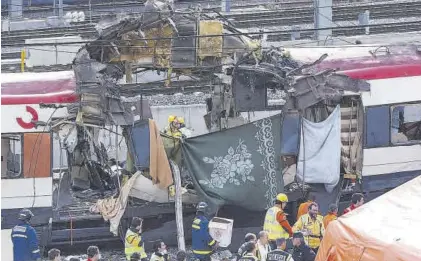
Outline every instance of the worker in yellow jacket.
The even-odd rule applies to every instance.
[[[168,126],[165,128],[164,133],[175,138],[180,138],[182,137],[182,133],[180,130],[184,125],[185,124],[184,119],[183,117],[179,117],[172,115],[171,114],[168,118]]]
[[[133,253],[139,253],[142,261],[146,261],[147,257],[146,253],[144,249],[144,243],[141,236],[143,219],[136,217],[135,216],[132,220],[131,225],[127,231],[125,237],[125,251],[126,259],[129,261]]]
[[[292,229],[287,219],[287,214],[283,211],[287,204],[288,200],[287,194],[281,193],[277,195],[275,201],[275,205],[269,209],[266,214],[264,222],[263,230],[268,232],[269,243],[272,249],[276,249],[276,239],[283,238],[288,239],[292,234]]]
[[[320,245],[322,239],[324,235],[325,231],[323,220],[323,216],[318,214],[318,204],[314,202],[309,205],[308,213],[301,216],[294,225],[293,228],[294,233],[300,231],[304,234],[304,238],[307,245],[316,253]]]

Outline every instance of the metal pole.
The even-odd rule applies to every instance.
[[[89,0],[89,12],[90,20],[90,24],[92,24],[92,11],[91,0]]]
[[[56,11],[57,7],[56,2],[58,0],[53,0],[53,16],[57,16],[57,9]]]
[[[62,18],[63,16],[63,0],[59,0],[59,17]]]
[[[331,35],[332,37],[332,29],[323,29],[326,28],[332,28],[333,21],[332,18],[332,0],[314,0],[314,26],[316,39],[320,46],[320,43],[331,44],[332,42]]]
[[[26,54],[24,48],[21,52],[21,72],[24,72],[25,68],[25,62]]]

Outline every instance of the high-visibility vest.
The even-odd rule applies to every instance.
[[[276,218],[278,213],[284,211],[279,208],[279,207],[275,206],[267,210],[264,223],[263,230],[267,231],[269,236],[269,240],[275,240],[279,238],[283,238],[287,239],[289,238],[289,234],[279,223]]]
[[[139,253],[142,259],[143,258],[147,258],[147,256],[144,250],[144,245],[142,242],[139,247],[139,243],[143,241],[142,240],[141,235],[129,229],[128,229],[126,233],[125,240],[125,253],[127,260],[130,260],[131,255],[134,253]]]
[[[247,253],[243,255],[238,261],[258,261],[259,259],[257,257],[250,253]]]
[[[270,261],[290,261],[292,258],[291,254],[290,254],[287,252],[280,249],[276,249],[268,253],[267,259],[265,260]]]
[[[315,220],[312,219],[309,214],[304,214],[297,222],[298,224],[301,223],[301,229],[309,230],[312,234],[304,237],[306,244],[311,248],[315,248],[319,247],[322,239],[324,235],[325,230],[323,222],[323,217],[319,215],[317,215]]]

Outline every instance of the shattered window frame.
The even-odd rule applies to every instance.
[[[19,172],[15,172],[11,170],[9,170],[9,152],[8,155],[5,155],[5,159],[2,154],[2,165],[6,163],[6,173],[1,175],[1,179],[11,179],[22,178],[23,176],[23,161],[24,163],[23,156],[23,134],[21,133],[15,133],[11,134],[7,133],[3,133],[1,134],[2,144],[4,139],[9,141],[9,142],[8,146],[9,150],[14,156],[12,163],[15,164],[15,157],[16,155],[20,155],[19,158],[18,167],[19,165]],[[12,177],[7,174],[10,171],[14,173]],[[20,154],[16,154],[15,152],[16,152],[19,147],[20,149]],[[12,145],[12,143],[18,143],[17,144]],[[12,151],[12,147],[13,147],[14,152]],[[3,148],[3,144],[2,145]]]
[[[421,143],[421,100],[416,102],[395,104],[390,107],[390,129],[391,145],[408,145]],[[409,116],[405,120],[405,108],[407,113]]]

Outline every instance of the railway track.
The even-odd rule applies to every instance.
[[[382,24],[374,24],[370,25],[370,34],[381,34],[395,32],[408,32],[421,31],[421,18],[417,21]],[[37,38],[48,37],[59,37],[64,35],[62,30],[57,29],[54,31],[50,31],[42,33],[40,32],[32,34],[22,35],[10,37],[5,37],[1,46],[23,46],[25,39],[37,37]],[[346,36],[361,35],[365,34],[365,28],[354,26],[349,27],[333,28],[333,36]],[[84,38],[92,39],[98,36],[96,30],[93,28],[83,27],[74,32],[74,35],[80,35]],[[287,31],[283,33],[268,34],[268,42],[285,41],[289,41],[291,38],[291,31]],[[304,30],[304,28],[301,33],[300,39],[313,39],[314,33],[313,29]]]
[[[421,31],[421,17],[420,20],[416,21],[401,23],[377,24],[370,25],[370,35],[390,33],[408,32]],[[333,29],[332,32],[333,37],[340,37],[360,35],[365,35],[365,29],[363,28],[350,26],[349,28],[344,27]],[[280,33],[272,34],[268,35],[267,41],[270,42],[287,41],[291,41],[291,32],[286,32],[284,33]],[[310,29],[306,31],[301,32],[300,39],[314,39],[314,30]]]
[[[311,8],[285,8],[275,11],[267,11],[256,13],[247,13],[226,15],[226,17],[235,23],[238,28],[255,28],[273,26],[273,27],[284,26],[308,24],[313,23],[313,14]],[[370,5],[366,4],[349,6],[335,6],[333,9],[333,22],[348,21],[355,21],[358,14],[365,10],[370,10],[370,17],[374,19],[395,18],[412,17],[421,15],[421,1],[416,2],[380,3],[377,5]],[[99,21],[100,16],[95,16],[91,25],[89,21],[74,23],[72,26],[59,28],[51,28],[32,30],[24,30],[7,32],[3,32],[1,39],[4,45],[23,45],[25,39],[38,38],[58,37],[75,35],[79,35],[83,38],[91,39],[97,37],[98,35],[94,27],[95,22]],[[370,25],[370,34],[393,32],[418,31],[420,26],[416,23],[419,21],[396,24],[388,26],[376,25]],[[334,36],[347,36],[364,34],[364,28],[351,29],[347,28],[343,29],[333,29]],[[290,40],[290,32],[273,35],[268,35],[268,41],[278,41],[275,39]],[[301,33],[301,38],[306,39],[311,38],[315,32],[309,31]]]
[[[313,23],[314,19],[314,11],[310,8],[293,8],[289,9],[282,9],[275,11],[271,11],[256,13],[239,14],[227,15],[226,17],[232,21],[237,27],[242,28],[272,26],[294,25],[308,23]],[[332,19],[334,22],[345,21],[354,21],[358,20],[358,15],[366,10],[370,10],[370,19],[376,19],[397,18],[421,16],[421,1],[417,2],[413,2],[372,5],[344,6],[339,6],[333,7],[333,15]]]

